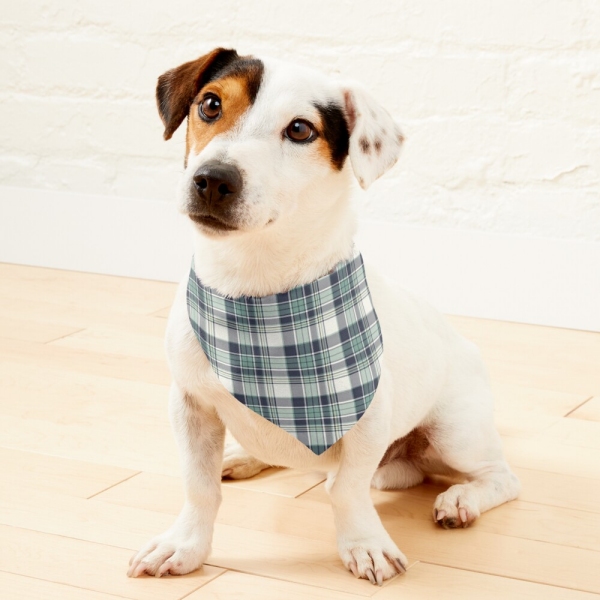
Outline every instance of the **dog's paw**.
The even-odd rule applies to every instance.
[[[433,511],[433,518],[435,522],[446,529],[462,527],[464,528],[470,525],[479,517],[480,513],[478,503],[477,493],[470,488],[470,484],[458,484],[452,486],[446,491],[438,495],[434,504]]]
[[[404,554],[390,541],[382,541],[375,539],[365,539],[361,540],[349,540],[338,543],[341,558],[346,568],[358,578],[368,579],[372,584],[381,586],[384,581],[406,571],[408,562]]]
[[[231,443],[226,445],[224,452],[222,470],[222,477],[233,479],[246,479],[252,477],[270,466],[266,464],[250,455],[237,443]]]
[[[201,567],[210,552],[210,544],[201,535],[191,534],[186,535],[168,531],[152,540],[130,559],[130,565],[127,575],[131,577],[137,577],[144,574],[160,577],[164,575],[183,575],[191,572]]]

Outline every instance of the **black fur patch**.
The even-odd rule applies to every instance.
[[[329,147],[331,152],[331,159],[332,163],[336,169],[341,170],[348,155],[350,135],[348,125],[341,106],[333,102],[324,105],[316,103],[314,105],[320,114],[322,123],[322,135]]]
[[[221,68],[214,71],[204,84],[205,85],[216,79],[228,77],[241,77],[245,79],[247,83],[247,90],[251,104],[255,101],[257,95],[261,84],[264,71],[264,66],[261,60],[250,57],[237,57],[234,61],[227,63]]]

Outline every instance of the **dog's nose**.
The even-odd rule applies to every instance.
[[[193,179],[194,186],[199,197],[203,199],[208,205],[216,205],[226,200],[228,205],[237,198],[242,188],[242,177],[240,172],[235,166],[215,161],[209,161],[200,167],[195,173]]]

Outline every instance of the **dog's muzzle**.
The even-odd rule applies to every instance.
[[[236,228],[232,223],[233,208],[240,197],[243,185],[242,176],[238,168],[233,165],[215,161],[209,161],[198,168],[193,177],[191,195],[192,201],[190,207],[189,216],[196,222],[214,229],[231,230]]]

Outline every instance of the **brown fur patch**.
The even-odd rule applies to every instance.
[[[240,119],[250,107],[253,99],[251,92],[249,79],[241,74],[236,74],[212,81],[205,86],[192,104],[189,115],[189,123],[187,135],[187,154],[191,150],[198,153],[216,136],[232,129],[237,125]],[[221,118],[213,122],[206,122],[198,114],[199,106],[208,93],[216,94],[221,100],[222,112]]]
[[[380,154],[382,145],[382,143],[380,139],[376,139],[374,143],[375,151],[376,149],[377,154]]]
[[[359,146],[360,144],[361,149],[364,153],[369,154],[370,152],[370,143],[368,139],[364,137],[361,137],[359,141]]]
[[[424,429],[420,428],[416,428],[404,437],[394,441],[388,448],[384,456],[380,462],[379,468],[395,460],[400,459],[407,460],[412,462],[421,458],[429,446],[429,442]]]
[[[353,132],[356,122],[356,110],[354,105],[354,101],[352,95],[350,91],[346,90],[344,93],[344,100],[346,116],[347,120],[348,130],[350,134]]]
[[[178,128],[188,113],[189,107],[202,85],[210,79],[212,73],[217,72],[230,63],[240,58],[234,50],[218,48],[209,53],[168,71],[159,77],[156,90],[156,97],[159,114],[165,126],[164,139],[168,140]]]

